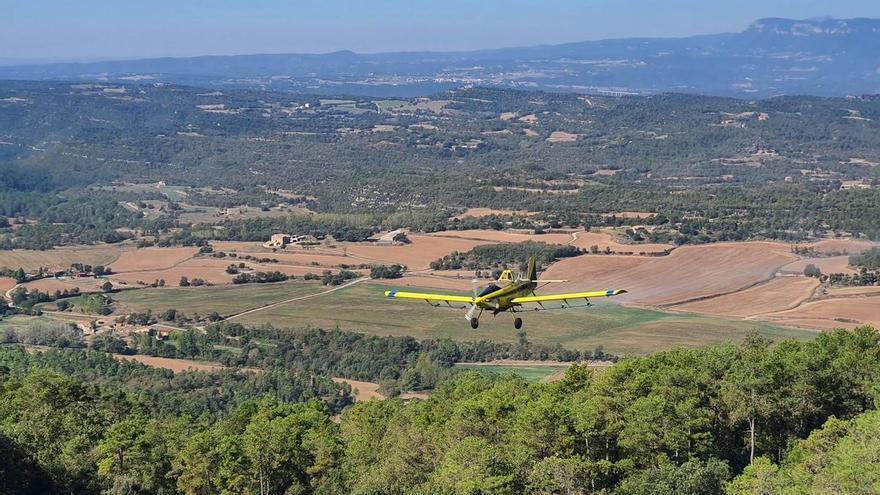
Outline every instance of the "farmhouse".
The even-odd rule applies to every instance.
[[[403,229],[398,229],[381,235],[377,241],[377,244],[386,245],[390,245],[403,243],[407,243],[408,241],[405,230]]]
[[[268,247],[282,247],[286,245],[291,243],[291,236],[284,234],[273,234],[270,239],[268,243]]]
[[[292,235],[281,233],[271,235],[269,242],[262,244],[268,248],[282,248],[290,244],[305,242],[314,239],[313,237],[305,235]]]

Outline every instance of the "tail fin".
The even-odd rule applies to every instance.
[[[526,280],[533,281],[537,280],[537,270],[535,256],[530,256],[528,263],[528,267],[526,276]]]

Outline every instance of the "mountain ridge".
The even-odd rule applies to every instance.
[[[650,94],[664,92],[685,92],[718,96],[763,97],[785,94],[839,96],[880,92],[880,19],[806,19],[762,18],[740,33],[705,34],[678,38],[622,38],[555,44],[446,52],[405,51],[363,54],[346,49],[322,54],[296,53],[171,57],[93,62],[0,66],[0,78],[13,79],[96,81],[153,81],[221,88],[260,88],[305,93],[415,96],[467,85],[608,94]]]

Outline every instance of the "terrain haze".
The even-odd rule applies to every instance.
[[[659,2],[644,0],[604,0],[498,1],[470,2],[459,0],[441,2],[392,0],[379,2],[337,0],[284,2],[279,0],[260,0],[248,2],[158,0],[144,3],[97,0],[78,2],[42,0],[31,2],[1,1],[4,15],[0,22],[0,58],[31,59],[121,59],[262,53],[322,53],[344,50],[366,53],[394,51],[456,51],[633,37],[680,37],[711,33],[743,31],[754,19],[766,17],[809,18],[829,16],[841,18],[880,17],[880,5],[870,0],[823,1],[819,0],[749,0],[728,3],[691,0],[670,0]]]
[[[754,98],[762,98],[786,94],[836,96],[880,93],[880,20],[867,18],[837,19],[825,17],[804,20],[765,18],[754,21],[744,31],[673,38],[643,37],[464,51],[400,51],[368,54],[345,50],[321,54],[301,53],[209,56],[72,63],[21,64],[0,67],[0,78],[26,80],[105,81],[130,81],[172,83],[214,88],[275,90],[314,94],[387,96],[419,96],[464,86],[480,86],[612,95],[647,94],[671,92]]]

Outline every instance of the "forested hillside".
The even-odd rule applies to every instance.
[[[165,233],[206,221],[196,213],[212,211],[211,222],[225,228],[180,232],[168,243],[194,243],[203,238],[265,240],[270,232],[282,230],[328,234],[344,240],[362,240],[381,228],[402,226],[429,231],[460,227],[451,217],[467,207],[489,207],[538,212],[538,216],[483,219],[480,228],[620,225],[624,220],[607,214],[632,210],[658,214],[651,222],[662,227],[651,240],[678,243],[761,238],[796,240],[834,232],[879,237],[880,173],[880,99],[874,97],[844,98],[784,97],[753,101],[673,94],[617,98],[473,88],[412,100],[316,97],[246,90],[221,92],[180,86],[75,84],[5,81],[0,88],[0,247],[44,249],[63,244],[118,242],[134,227],[145,233]],[[305,219],[258,213],[291,211],[297,207],[335,215]],[[242,206],[255,210],[251,218],[222,218],[222,209]]]
[[[677,350],[624,360],[600,373],[575,365],[559,383],[530,384],[514,376],[493,377],[467,372],[442,383],[428,399],[406,404],[399,400],[373,401],[350,406],[335,423],[326,404],[319,401],[293,402],[270,395],[241,402],[236,407],[193,414],[185,408],[155,408],[149,396],[116,386],[113,379],[84,384],[75,368],[63,369],[69,353],[29,354],[18,348],[0,351],[0,482],[4,493],[321,493],[528,494],[775,493],[775,488],[849,493],[876,483],[878,439],[876,406],[880,391],[880,338],[872,328],[824,333],[811,342],[784,341],[773,345],[755,336],[742,344]]]

